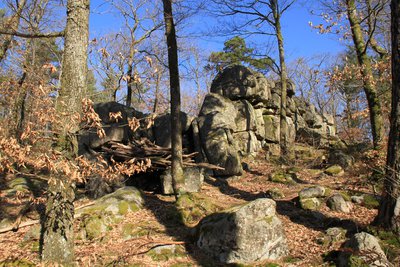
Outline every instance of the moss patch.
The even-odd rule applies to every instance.
[[[293,180],[297,178],[296,174],[293,172],[285,172],[284,170],[280,170],[270,174],[269,179],[271,181],[277,183],[287,184],[292,185],[297,183]]]
[[[219,211],[221,208],[215,205],[212,200],[199,194],[195,193],[186,193],[188,194],[181,195],[178,200],[176,204],[182,222],[186,225],[192,225],[196,223],[201,219],[209,214]]]
[[[379,203],[378,199],[374,196],[372,195],[367,194],[363,195],[363,206],[370,209],[377,209],[379,207]]]

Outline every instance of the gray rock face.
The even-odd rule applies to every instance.
[[[244,205],[233,208],[220,213],[216,213],[206,217],[201,221],[197,227],[198,235],[197,242],[197,246],[210,255],[223,263],[233,263],[250,264],[254,262],[269,259],[273,260],[287,255],[288,250],[281,222],[275,215],[275,209],[276,205],[274,201],[269,199],[258,199]]]
[[[350,266],[351,261],[357,260],[362,262],[368,266],[381,267],[387,267],[391,266],[384,252],[379,244],[378,239],[374,237],[374,236],[364,232],[356,234],[345,244],[345,247],[353,249],[353,256],[347,252],[342,252],[339,258],[338,266]]]
[[[171,118],[170,113],[166,113],[156,117],[155,121],[154,122],[154,126],[152,127],[154,139],[155,139],[155,144],[164,147],[171,147]],[[186,113],[182,112],[180,113],[182,128],[182,134],[186,133],[189,129],[191,125],[193,118],[189,117]]]
[[[199,133],[202,146],[209,162],[224,168],[224,171],[216,171],[216,175],[242,175],[242,170],[238,149],[234,140],[232,134],[236,129],[235,119],[237,115],[237,111],[232,102],[228,99],[216,94],[208,94],[205,99],[198,119]]]
[[[219,94],[229,99],[234,100],[245,99],[249,101],[254,104],[261,102],[267,102],[270,98],[270,85],[268,81],[261,73],[255,72],[243,66],[236,65],[228,67],[218,74],[212,83],[211,87],[210,92]]]
[[[335,194],[328,198],[327,202],[327,206],[332,210],[345,213],[349,213],[351,210],[351,204],[345,200],[341,194]]]
[[[183,170],[184,173],[185,183],[183,190],[183,191],[191,193],[195,192],[199,192],[201,189],[202,184],[204,180],[204,176],[203,169],[195,167],[185,167]],[[168,194],[166,195],[172,194],[174,193],[173,189],[171,172],[170,168],[168,168],[161,177],[163,194]]]

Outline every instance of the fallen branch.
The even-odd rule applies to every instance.
[[[151,246],[151,247],[144,251],[138,252],[131,255],[132,256],[140,255],[145,254],[153,249],[157,247],[169,245],[183,245],[187,243],[183,241],[169,241],[161,242],[153,241],[151,242],[150,242],[143,244],[137,248],[137,250],[141,249],[141,248],[146,246],[150,244],[154,244],[155,242],[155,245]]]

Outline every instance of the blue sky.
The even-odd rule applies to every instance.
[[[338,36],[326,34],[322,35],[315,30],[311,29],[308,22],[311,21],[315,24],[320,21],[318,17],[311,15],[308,9],[299,3],[295,3],[284,15],[282,19],[282,27],[284,38],[287,59],[290,61],[300,57],[312,57],[313,55],[329,53],[334,55],[344,50],[344,43],[340,43]],[[117,32],[122,22],[118,17],[112,14],[106,6],[102,4],[103,0],[91,0],[92,10],[90,25],[90,30],[92,37],[97,37],[112,31]],[[218,38],[211,38],[203,37],[201,38],[193,38],[192,42],[196,43],[203,49],[210,52],[223,50],[223,43],[228,37]],[[206,29],[210,24],[215,23],[211,18],[202,15],[193,18],[191,22],[187,26],[196,25],[201,30],[202,28]],[[311,3],[308,1],[308,5]]]

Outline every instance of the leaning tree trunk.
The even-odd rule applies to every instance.
[[[68,0],[67,5],[67,20],[61,80],[61,88],[57,105],[57,109],[62,117],[58,149],[68,157],[73,157],[77,153],[76,133],[78,129],[78,122],[73,115],[79,112],[81,108],[81,100],[86,91],[87,82],[87,53],[89,30],[89,0]],[[43,233],[42,260],[52,262],[68,265],[71,265],[74,259],[73,224],[74,206],[73,208],[74,194],[70,177],[62,177],[58,176],[53,178],[48,189],[48,201],[46,207],[46,212],[43,224]],[[62,116],[66,114],[69,116]]]
[[[380,102],[374,83],[373,78],[373,74],[370,60],[367,54],[367,48],[364,41],[363,33],[361,27],[360,22],[357,16],[355,2],[354,0],[347,0],[347,10],[349,22],[351,27],[352,35],[353,40],[356,52],[359,65],[361,69],[361,73],[363,78],[363,82],[364,90],[366,95],[370,116],[370,121],[373,140],[374,149],[378,149],[382,146],[384,130],[383,119]]]
[[[174,192],[176,197],[183,193],[184,178],[182,165],[182,127],[180,117],[180,110],[181,106],[180,91],[179,73],[178,64],[178,52],[175,29],[172,11],[172,0],[163,0],[164,15],[166,32],[168,51],[168,62],[170,77],[171,115],[171,139],[172,151],[171,155],[172,157],[171,170]]]
[[[387,165],[384,183],[384,191],[375,223],[397,232],[398,235],[400,232],[400,209],[398,205],[400,205],[400,189],[400,121],[400,2],[397,0],[391,0],[391,12],[392,16],[391,21],[392,45],[392,105],[390,121],[390,129],[388,145]]]

